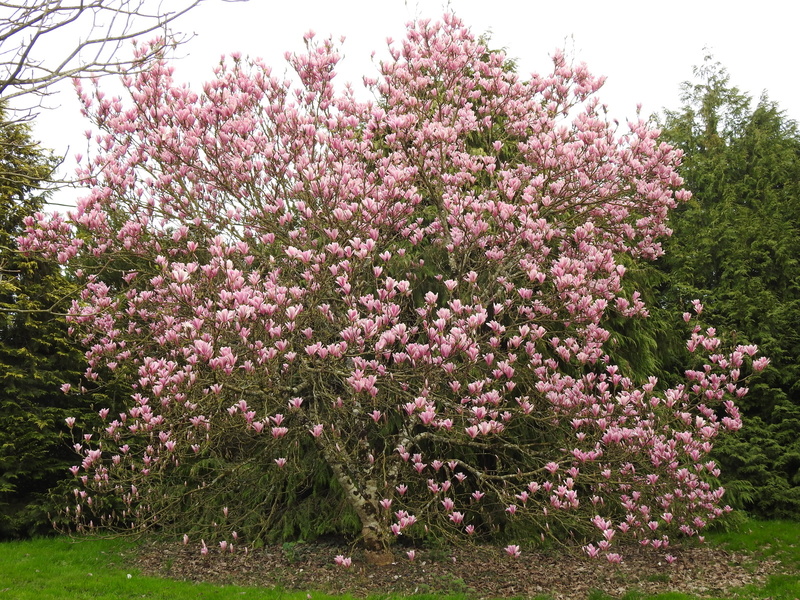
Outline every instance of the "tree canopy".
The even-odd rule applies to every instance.
[[[83,165],[91,189],[72,214],[29,217],[22,246],[73,268],[82,291],[68,318],[88,350],[87,380],[117,377],[134,381],[134,394],[124,413],[103,410],[104,429],[80,442],[74,517],[79,526],[163,527],[206,540],[235,530],[242,539],[257,540],[288,509],[285,498],[309,499],[334,522],[342,505],[367,547],[383,548],[399,535],[577,536],[588,541],[586,553],[618,562],[611,540],[626,535],[665,549],[673,532],[692,536],[723,512],[717,465],[707,457],[718,435],[741,425],[735,400],[743,396],[755,345],[724,346],[716,334],[685,316],[694,363],[676,386],[626,376],[606,352],[608,316],[631,319],[646,311],[638,291],[623,287],[626,265],[660,257],[668,212],[686,197],[676,170],[681,155],[644,121],[631,122],[623,134],[607,121],[596,93],[603,81],[557,54],[551,72],[523,82],[507,65],[504,53],[487,50],[457,18],[448,15],[442,23],[414,22],[371,83],[377,101],[364,103],[333,85],[338,56],[332,41],[307,37],[308,52],[289,56],[298,84],[275,77],[265,65],[234,56],[199,93],[174,83],[165,61],[124,79],[130,99],[110,98],[95,88],[81,92],[87,113],[99,130],[99,151]],[[318,502],[323,488],[333,501]]]

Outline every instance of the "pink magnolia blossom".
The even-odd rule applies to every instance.
[[[770,361],[768,357],[761,357],[753,361],[752,366],[754,371],[760,371],[766,368]]]
[[[347,568],[351,567],[352,563],[352,557],[346,557],[342,555],[337,555],[334,560],[335,564],[342,567]]]

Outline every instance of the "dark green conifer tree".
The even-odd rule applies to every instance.
[[[706,306],[705,320],[744,343],[755,343],[772,361],[742,403],[744,426],[742,432],[721,442],[715,451],[729,490],[728,501],[762,517],[799,518],[800,514],[800,138],[796,124],[764,95],[752,110],[750,98],[731,85],[726,70],[709,58],[695,72],[697,82],[684,84],[683,108],[666,114],[664,136],[685,152],[682,174],[694,198],[675,212],[671,222],[674,232],[660,265],[667,277],[660,303],[678,313],[692,298],[699,298]]]
[[[58,266],[18,254],[15,238],[22,232],[24,217],[43,207],[46,197],[40,185],[49,177],[54,165],[52,157],[33,142],[27,123],[9,121],[0,109],[0,538],[22,536],[51,529],[47,515],[45,494],[57,481],[69,475],[67,468],[77,460],[71,450],[64,418],[69,415],[89,412],[84,399],[66,396],[60,389],[63,382],[77,382],[84,367],[81,352],[68,338],[62,314],[69,305],[68,280]]]

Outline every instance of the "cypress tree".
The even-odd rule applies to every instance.
[[[727,71],[709,58],[695,72],[698,82],[684,84],[683,108],[666,114],[664,136],[686,153],[681,173],[694,198],[672,216],[673,235],[660,265],[667,277],[661,303],[677,312],[693,298],[700,298],[706,307],[707,322],[736,336],[739,342],[756,344],[772,361],[742,403],[744,426],[740,435],[724,440],[715,450],[729,488],[728,500],[757,515],[774,518],[800,518],[800,382],[800,174],[800,136],[796,124],[764,95],[752,110],[750,97],[731,85]]]
[[[21,536],[50,529],[46,506],[46,491],[68,474],[67,468],[75,461],[67,437],[66,416],[88,411],[84,401],[65,395],[60,388],[64,382],[77,381],[83,368],[82,353],[69,341],[63,318],[55,315],[68,307],[68,279],[57,266],[36,258],[22,256],[17,251],[16,237],[23,231],[24,217],[43,207],[47,197],[40,187],[49,176],[54,166],[54,159],[33,141],[27,123],[8,121],[5,114],[0,110],[0,538]]]

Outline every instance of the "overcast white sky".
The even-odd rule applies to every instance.
[[[491,31],[492,47],[505,47],[510,56],[518,59],[520,74],[548,70],[550,54],[559,47],[570,49],[578,60],[586,62],[593,73],[609,77],[600,96],[617,118],[632,117],[639,102],[646,114],[680,106],[680,83],[692,77],[692,66],[702,63],[705,47],[728,69],[733,84],[757,99],[764,89],[793,119],[800,120],[800,84],[798,64],[800,57],[800,1],[764,0],[757,2],[705,0],[527,0],[251,0],[245,3],[224,3],[218,0],[209,0],[176,24],[176,29],[197,35],[179,50],[175,79],[198,85],[209,77],[221,54],[236,51],[264,58],[268,64],[283,70],[285,50],[302,50],[302,34],[311,28],[319,35],[347,36],[343,48],[345,59],[339,70],[341,80],[360,84],[361,75],[376,73],[369,54],[375,49],[378,58],[386,56],[386,37],[403,38],[406,21],[418,17],[440,18],[445,10],[453,11],[478,34]],[[49,100],[58,109],[46,111],[37,120],[34,133],[44,144],[62,155],[82,150],[81,133],[86,129],[70,89]]]

